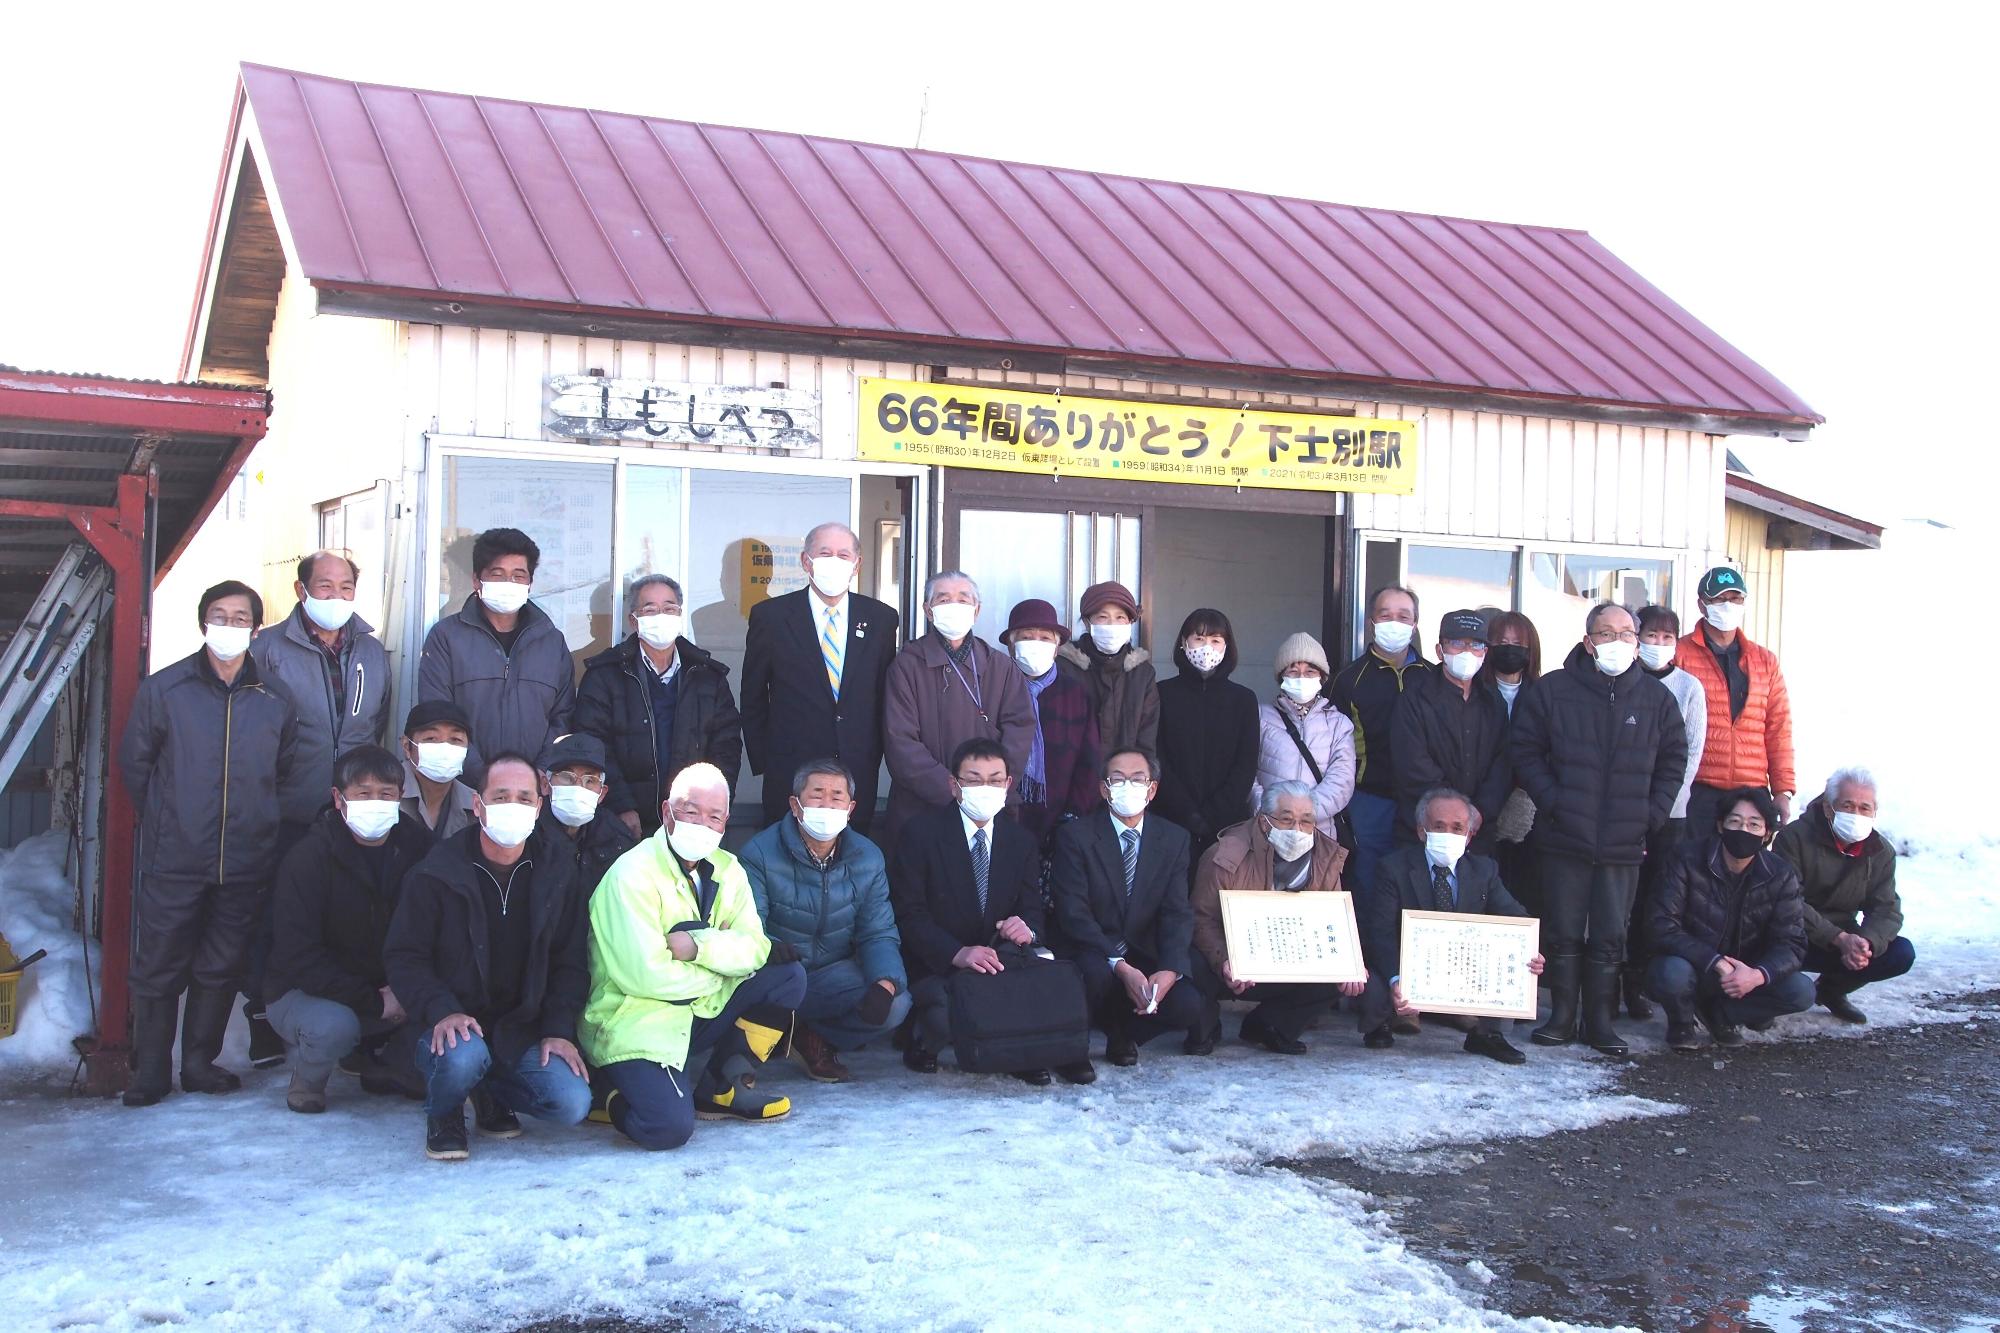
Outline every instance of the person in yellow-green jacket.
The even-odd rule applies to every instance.
[[[591,992],[579,1029],[600,1103],[591,1118],[605,1119],[642,1148],[672,1149],[688,1141],[696,1118],[771,1121],[790,1113],[789,1099],[759,1090],[756,1079],[765,1062],[787,1054],[795,1009],[806,994],[806,973],[798,961],[773,961],[746,874],[735,856],[720,847],[731,794],[722,772],[706,762],[680,770],[662,807],[662,827],[611,865],[590,901]]]

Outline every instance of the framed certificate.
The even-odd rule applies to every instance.
[[[1537,1016],[1537,980],[1527,966],[1539,949],[1539,918],[1405,910],[1401,922],[1401,988],[1408,1003],[1419,1011],[1484,1017],[1533,1018]]]
[[[1237,979],[1258,982],[1338,983],[1364,981],[1366,976],[1352,896],[1346,892],[1298,892],[1223,890],[1219,895],[1230,968]]]

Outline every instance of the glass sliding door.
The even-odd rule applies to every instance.
[[[438,555],[441,596],[434,615],[454,614],[476,589],[471,550],[477,533],[495,527],[517,527],[537,543],[541,554],[533,585],[533,600],[558,624],[579,661],[610,645],[618,633],[612,619],[615,600],[612,563],[613,466],[608,462],[562,462],[500,457],[446,455],[444,467]]]
[[[1090,585],[1107,579],[1122,582],[1140,598],[1141,521],[1139,515],[1090,511],[1039,511],[1023,509],[966,508],[957,512],[959,564],[981,587],[982,605],[974,633],[996,644],[1014,604],[1034,597],[1050,601],[1066,624],[1075,629],[1078,597]]]

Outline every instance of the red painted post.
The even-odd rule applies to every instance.
[[[92,1094],[110,1096],[122,1091],[128,1082],[130,998],[129,977],[137,816],[115,755],[127,726],[147,658],[150,602],[147,515],[157,482],[151,475],[119,477],[115,507],[72,512],[71,520],[113,571],[112,640],[107,725],[112,761],[106,765],[101,903],[99,912],[101,972],[98,1039],[87,1057],[87,1085]]]

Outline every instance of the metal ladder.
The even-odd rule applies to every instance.
[[[111,570],[87,545],[78,541],[66,549],[22,623],[0,653],[0,789],[10,781],[64,687],[84,659],[100,620],[110,605]]]

